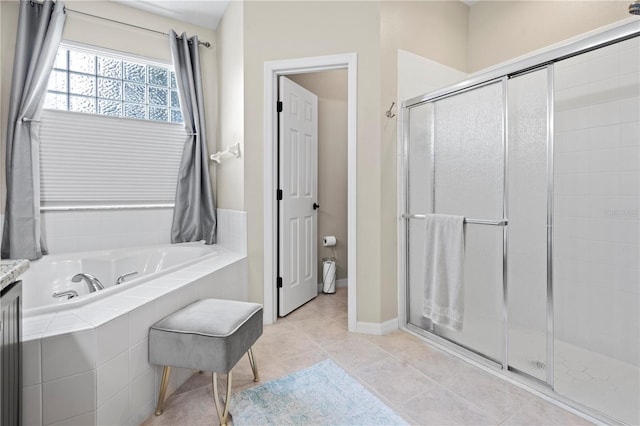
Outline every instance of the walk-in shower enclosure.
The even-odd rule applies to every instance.
[[[607,422],[640,424],[640,327],[639,221],[640,119],[640,22],[636,20],[540,53],[456,85],[403,102],[402,120],[401,269],[405,281],[401,293],[401,317],[407,328],[460,353],[504,372]],[[436,213],[465,216],[465,313],[462,331],[454,331],[435,325],[422,315],[426,274],[430,273],[425,263],[425,215]]]

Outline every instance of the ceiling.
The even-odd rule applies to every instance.
[[[214,30],[216,29],[223,15],[230,0],[112,0],[121,3],[142,10],[193,24]],[[480,0],[459,0],[468,6],[471,6]]]
[[[152,13],[179,20],[214,30],[216,29],[223,15],[230,0],[112,0],[122,4]]]

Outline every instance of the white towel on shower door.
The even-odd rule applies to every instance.
[[[432,214],[426,216],[425,279],[423,310],[423,316],[429,319],[434,323],[458,331],[462,329],[464,313],[464,216],[459,216]]]

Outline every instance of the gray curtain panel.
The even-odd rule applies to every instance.
[[[39,122],[49,77],[62,36],[65,20],[64,3],[47,0],[42,4],[21,0],[20,7],[7,128],[6,151],[6,170],[7,194],[1,253],[1,258],[23,259],[36,260],[48,251],[41,233],[40,206],[39,140]]]
[[[206,244],[214,244],[216,240],[216,218],[214,198],[208,169],[209,159],[206,132],[201,71],[197,36],[188,38],[185,32],[179,38],[173,29],[169,34],[171,53],[176,75],[176,79],[187,136],[179,169],[171,234],[171,243],[199,241],[204,240]]]

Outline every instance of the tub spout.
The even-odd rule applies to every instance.
[[[72,282],[79,282],[83,280],[87,283],[90,293],[105,289],[100,281],[95,277],[89,274],[85,273],[79,273],[72,278]]]

